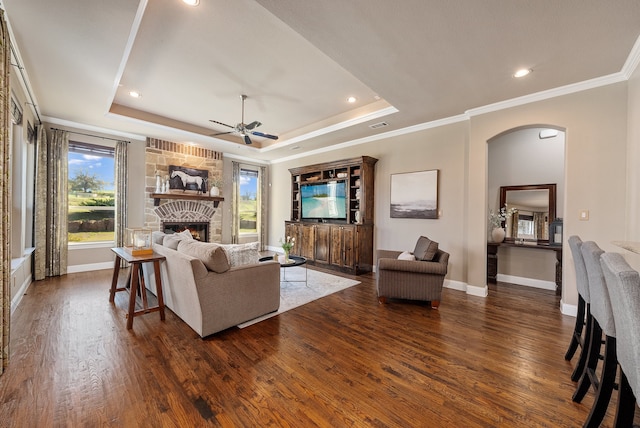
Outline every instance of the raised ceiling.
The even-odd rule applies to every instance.
[[[640,1],[540,0],[519,3],[512,0],[350,0],[256,0],[201,0],[198,7],[188,7],[180,0],[38,1],[2,0],[14,38],[14,42],[43,121],[96,131],[132,134],[198,144],[231,154],[270,161],[452,117],[488,105],[575,84],[624,80],[624,69],[640,33]],[[277,142],[252,136],[254,144],[247,147],[237,135],[214,137],[209,135],[228,130],[212,123],[211,118],[234,126],[241,118],[240,94],[247,94],[245,123],[258,119],[263,125],[256,130],[281,136]],[[519,68],[534,69],[528,77],[518,80],[511,76]],[[369,125],[383,121],[389,125],[372,130]],[[143,95],[136,100],[128,95],[132,89]],[[346,103],[347,96],[356,96],[357,103]]]

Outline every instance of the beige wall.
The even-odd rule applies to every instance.
[[[626,224],[627,232],[625,240],[640,241],[640,131],[640,68],[638,66],[628,82],[628,132],[627,163]],[[640,255],[629,253],[625,253],[627,261],[637,270],[640,270]]]
[[[616,251],[611,241],[625,238],[626,159],[627,155],[627,82],[602,87],[476,116],[467,121],[275,164],[272,168],[272,198],[270,206],[269,244],[277,248],[279,239],[284,233],[284,221],[290,217],[290,188],[288,168],[363,155],[379,158],[376,168],[375,246],[379,248],[411,249],[419,235],[426,235],[439,242],[451,255],[448,279],[465,283],[477,290],[486,288],[486,251],[488,160],[488,140],[505,131],[518,127],[539,124],[553,125],[566,130],[565,165],[564,240],[575,233],[586,240],[595,240],[606,251]],[[440,169],[439,203],[442,214],[438,220],[390,219],[388,212],[390,173]],[[577,295],[570,251],[564,246],[563,304],[577,305]],[[590,211],[590,221],[578,221],[578,213],[582,208]],[[635,102],[640,105],[640,87]],[[634,131],[640,135],[640,127]]]

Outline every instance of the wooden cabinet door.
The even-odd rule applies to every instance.
[[[288,236],[295,238],[295,243],[290,253],[292,255],[300,255],[301,233],[301,227],[299,224],[291,223],[285,223],[285,237],[281,238],[284,239]],[[280,249],[279,252],[283,252]]]
[[[355,228],[351,226],[331,226],[331,249],[330,260],[332,265],[343,267],[355,267]]]
[[[316,225],[315,228],[315,250],[314,259],[316,263],[329,263],[330,259],[330,250],[331,234],[330,234],[332,227],[325,225]]]
[[[313,260],[314,256],[315,248],[315,232],[316,230],[315,225],[300,225],[301,230],[299,242],[300,256]]]

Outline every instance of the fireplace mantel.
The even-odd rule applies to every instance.
[[[161,199],[168,199],[191,200],[195,200],[210,201],[214,202],[214,207],[217,208],[220,201],[224,201],[224,197],[214,197],[203,194],[176,193],[175,193],[152,193],[151,196],[154,200],[154,206],[159,206]]]

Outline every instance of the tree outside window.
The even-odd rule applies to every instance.
[[[68,199],[69,203],[68,220],[68,239],[70,243],[113,241],[114,237],[115,198],[114,177],[114,149],[106,147],[74,142],[70,142],[68,157],[69,174],[68,179]]]

